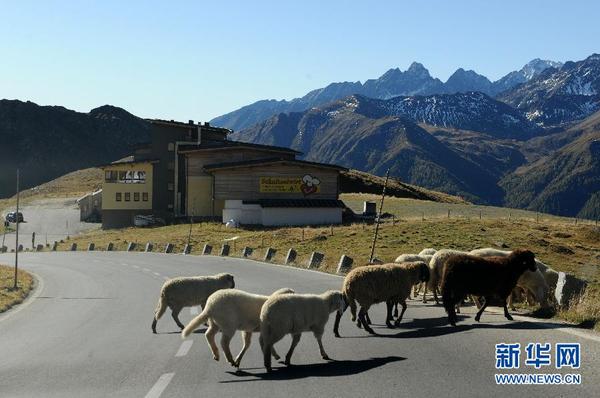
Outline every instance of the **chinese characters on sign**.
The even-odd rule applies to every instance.
[[[580,343],[556,343],[554,352],[556,369],[566,368],[579,369],[581,361],[580,347]],[[496,353],[495,361],[496,365],[496,369],[518,369],[520,366],[520,356],[521,352],[519,343],[501,343],[495,345]],[[542,343],[529,343],[525,348],[525,352],[526,358],[523,364],[539,369],[544,366],[550,366],[552,361],[552,348],[550,343],[540,344]]]

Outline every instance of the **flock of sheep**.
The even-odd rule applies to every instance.
[[[328,291],[321,294],[299,294],[288,288],[279,289],[269,296],[254,294],[235,289],[234,276],[225,273],[212,276],[185,277],[170,279],[162,287],[151,330],[155,333],[157,321],[169,307],[175,322],[182,330],[182,338],[187,337],[202,324],[208,325],[205,337],[215,360],[219,360],[219,350],[215,341],[216,333],[221,332],[221,347],[227,360],[232,366],[237,367],[249,346],[253,332],[260,332],[259,340],[266,370],[271,372],[271,358],[280,359],[274,345],[289,333],[293,340],[285,358],[285,364],[289,365],[294,350],[303,332],[312,332],[317,341],[322,359],[329,360],[321,340],[330,314],[336,312],[334,335],[339,338],[339,324],[344,311],[350,306],[353,321],[370,333],[374,334],[368,312],[371,305],[385,302],[387,306],[386,324],[389,328],[398,327],[407,308],[406,300],[423,292],[423,301],[426,302],[427,290],[431,291],[437,304],[439,291],[450,323],[455,326],[462,302],[468,297],[480,308],[474,320],[479,321],[482,313],[489,304],[496,300],[503,306],[505,317],[512,320],[507,308],[513,295],[520,295],[528,300],[534,300],[543,306],[548,306],[549,286],[554,278],[553,272],[528,250],[502,251],[494,249],[479,249],[471,252],[425,249],[417,254],[403,254],[393,263],[358,267],[349,272],[344,279],[341,291]],[[183,307],[202,306],[202,312],[184,326],[177,317]],[[243,347],[234,360],[230,349],[230,341],[238,329],[242,333]],[[398,306],[403,308],[398,315]]]

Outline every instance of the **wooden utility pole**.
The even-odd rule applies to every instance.
[[[17,284],[18,264],[19,244],[19,195],[19,190],[20,192],[19,183],[20,178],[19,173],[19,169],[17,169],[17,188],[16,211],[16,228],[15,251],[15,256],[14,279],[14,284],[13,289],[17,289],[18,285]]]
[[[375,247],[378,235],[379,225],[386,192],[387,185],[389,177],[389,168],[386,173],[386,176],[383,189],[382,194],[379,211],[376,217],[375,224],[376,224],[371,250],[369,262],[371,264],[374,258]]]

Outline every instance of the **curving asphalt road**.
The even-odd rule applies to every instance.
[[[513,396],[542,397],[561,396],[598,397],[600,377],[600,338],[562,326],[521,321],[506,322],[500,314],[485,313],[480,324],[472,322],[473,309],[463,309],[467,315],[456,329],[448,326],[442,308],[411,301],[401,328],[392,331],[380,325],[376,329],[382,336],[369,336],[355,327],[345,314],[340,330],[343,338],[335,339],[331,331],[333,319],[329,322],[324,339],[325,350],[336,361],[326,362],[321,359],[313,336],[305,333],[295,352],[290,369],[276,363],[274,374],[267,375],[264,370],[256,335],[238,373],[225,362],[214,362],[201,332],[195,333],[189,342],[182,342],[168,311],[158,324],[158,336],[151,333],[150,326],[160,287],[167,277],[228,272],[236,276],[236,288],[267,294],[285,285],[301,292],[317,292],[340,287],[341,277],[238,259],[137,253],[80,253],[25,253],[20,257],[23,267],[35,273],[41,282],[32,299],[16,309],[0,316],[0,397],[83,397],[92,396],[131,397],[268,397],[292,396],[299,397],[389,397],[401,395],[420,396]],[[495,343],[518,342],[523,346],[530,342],[580,342],[582,347],[581,386],[499,386],[495,384]],[[555,369],[527,370],[523,366],[518,373],[574,373]],[[384,309],[382,304],[370,312],[373,320],[382,324]],[[278,344],[279,352],[286,351],[290,341],[289,337]],[[12,264],[13,255],[0,255],[0,263]],[[185,310],[181,316],[183,322],[189,321],[193,311]],[[235,337],[231,351],[240,350],[240,337]]]

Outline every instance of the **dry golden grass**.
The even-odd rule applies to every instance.
[[[600,283],[600,229],[590,225],[574,225],[549,222],[532,223],[528,221],[493,219],[461,219],[407,220],[393,223],[387,222],[381,225],[375,255],[385,261],[393,261],[400,253],[413,253],[427,247],[467,250],[504,244],[510,248],[525,247],[532,249],[540,259],[556,270],[570,272],[594,283]],[[240,255],[242,248],[248,246],[256,249],[253,258],[261,259],[267,247],[278,249],[274,262],[283,262],[286,251],[291,247],[298,251],[298,264],[304,265],[313,250],[325,254],[325,262],[321,269],[328,272],[334,272],[341,254],[345,254],[353,258],[356,264],[364,264],[368,261],[374,229],[373,225],[357,224],[328,227],[252,228],[228,229],[219,223],[204,222],[193,225],[190,241],[193,253],[200,253],[204,244],[209,243],[217,251],[226,239],[238,238],[228,243],[235,249],[232,255]],[[190,229],[190,225],[175,225],[156,228],[129,228],[117,230],[98,230],[74,237],[59,246],[59,250],[67,250],[72,242],[77,242],[80,250],[86,248],[89,242],[95,242],[97,249],[104,249],[109,242],[114,242],[116,250],[124,250],[129,242],[138,242],[138,250],[142,250],[146,242],[153,242],[156,250],[162,250],[166,242],[174,243],[178,253],[187,242]]]
[[[1,313],[22,302],[29,294],[33,287],[33,279],[31,275],[25,271],[19,269],[17,276],[17,290],[13,289],[14,279],[14,268],[0,264],[0,313]]]
[[[597,286],[593,286],[586,289],[582,295],[573,299],[567,308],[559,312],[560,317],[581,326],[588,327],[594,327],[595,330],[600,331],[600,290]]]

